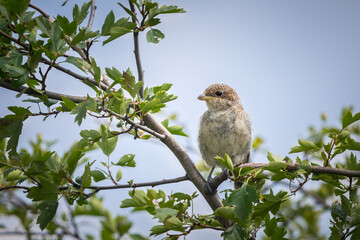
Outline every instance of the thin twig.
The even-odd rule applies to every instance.
[[[80,234],[79,233],[79,229],[77,224],[75,220],[74,212],[73,210],[66,199],[64,197],[64,201],[67,207],[70,217],[71,223],[73,227],[74,231],[74,236],[78,238],[79,238]]]
[[[87,28],[90,29],[91,29],[93,24],[95,13],[96,8],[95,4],[95,0],[91,0],[91,9],[90,16],[88,22]]]
[[[138,81],[142,82],[143,83],[139,91],[140,97],[143,98],[144,96],[144,70],[143,70],[140,56],[139,37],[139,31],[134,30],[136,31],[133,32],[134,46],[134,51],[136,62],[137,69],[138,73]],[[133,3],[129,0],[129,2],[130,8],[134,15],[136,15],[136,11],[134,3]],[[132,18],[132,22],[135,24],[137,24],[136,20],[133,16]]]
[[[127,122],[135,127],[140,129],[162,140],[165,140],[167,135],[161,134],[147,127],[136,123],[130,119],[117,113],[111,111],[107,109],[103,109],[104,111],[109,113],[111,115],[121,119]]]
[[[47,14],[41,9],[36,6],[32,5],[34,4],[29,3],[28,6],[36,10],[37,11],[44,17],[51,21],[53,20],[51,18],[50,15]]]
[[[12,186],[0,187],[0,191],[2,191],[12,189],[23,189],[27,191],[29,191],[29,187],[14,185],[16,186]]]
[[[29,48],[27,44],[24,43],[19,40],[14,38],[1,30],[0,29],[0,34],[5,37],[21,46],[27,50],[29,49],[27,48]]]
[[[301,183],[299,185],[295,190],[291,190],[291,194],[292,192],[294,194],[304,186],[306,182],[308,182],[309,179],[307,174],[305,177],[305,180]]]
[[[83,188],[85,189],[92,189],[97,191],[98,192],[102,190],[107,190],[118,189],[129,188],[148,187],[153,187],[155,186],[167,184],[180,182],[189,180],[188,176],[185,175],[185,176],[169,179],[165,179],[157,181],[147,182],[139,183],[123,184],[107,186],[91,186]],[[61,191],[68,190],[69,188],[69,186],[65,186],[63,187],[59,187],[60,192]]]

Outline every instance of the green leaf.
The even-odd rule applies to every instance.
[[[87,2],[89,3],[84,3],[81,8],[81,11],[78,5],[76,3],[73,9],[73,18],[77,23],[79,25],[84,21],[88,14],[88,11],[91,5],[91,1]]]
[[[217,208],[214,212],[214,215],[217,216],[223,217],[231,220],[233,219],[235,215],[234,216],[235,207],[229,206],[224,206],[226,207],[221,207]]]
[[[135,155],[133,154],[127,154],[123,156],[120,159],[115,165],[126,167],[134,167],[136,166],[136,162],[134,160]]]
[[[101,135],[98,131],[94,130],[83,130],[80,132],[80,136],[84,138],[85,139],[90,139],[94,141],[98,141],[96,140],[100,139]]]
[[[167,219],[171,217],[176,216],[178,212],[178,210],[169,208],[158,208],[160,209],[156,209],[156,215],[155,213],[154,218],[158,218],[159,220],[159,222],[163,222]]]
[[[113,11],[111,10],[107,16],[102,27],[101,33],[102,35],[106,35],[109,34],[111,28],[114,24],[115,20],[115,17]]]
[[[50,34],[51,30],[51,22],[49,20],[42,16],[39,16],[35,18],[36,22],[38,25],[38,26],[43,33],[45,33],[50,39],[51,32]]]
[[[228,169],[232,172],[233,172],[234,168],[233,163],[229,156],[226,153],[224,157],[224,158],[218,156],[214,158],[219,161],[224,167]]]
[[[120,2],[118,3],[126,12],[127,13],[134,19],[138,22],[139,22],[136,16],[131,10],[127,8],[122,4]]]
[[[1,5],[5,7],[8,12],[13,15],[21,16],[26,10],[30,1],[31,0],[4,0],[6,1],[1,1]]]
[[[56,19],[60,26],[63,30],[64,34],[71,36],[76,31],[77,27],[77,22],[75,20],[70,23],[70,21],[64,16],[57,15]]]
[[[247,239],[247,234],[246,230],[237,224],[236,223],[234,224],[224,232],[223,236],[224,238],[224,240],[243,240]]]
[[[110,35],[110,37],[103,42],[103,46],[104,45],[124,35],[133,31],[136,26],[136,24],[129,21],[129,18],[122,18],[113,24],[114,25],[110,28],[110,32],[107,34],[105,35]]]
[[[0,168],[4,167],[5,166],[9,166],[9,164],[5,155],[1,152],[0,153]]]
[[[82,28],[79,33],[75,36],[71,42],[71,45],[75,45],[86,40],[90,38],[94,38],[94,37],[98,36],[98,33],[92,31],[87,28]]]
[[[23,125],[23,121],[20,119],[18,119],[13,122],[3,130],[0,133],[0,139],[6,138],[8,137],[10,138],[8,141],[6,150],[9,151],[10,149],[11,153],[15,153],[17,148],[18,143],[20,134],[21,134]]]
[[[156,12],[158,14],[162,14],[179,13],[185,13],[187,12],[183,9],[178,7],[179,6],[172,5],[168,6],[164,5],[160,7]]]
[[[90,168],[90,164],[86,164],[88,165],[85,165],[85,167],[83,175],[81,177],[81,187],[84,188],[89,187],[91,184],[91,179]]]
[[[254,217],[259,216],[263,216],[269,213],[270,212],[275,215],[279,210],[280,206],[283,202],[285,202],[287,194],[285,191],[281,191],[275,195],[273,195],[272,189],[270,193],[271,194],[264,194],[263,197],[263,202],[256,205],[254,209],[253,216]]]
[[[284,160],[280,157],[282,156],[279,156],[275,155],[270,152],[268,152],[267,157],[270,162],[281,162]]]
[[[5,72],[6,72],[12,77],[17,79],[17,81],[12,81],[12,85],[13,85],[16,87],[18,87],[26,83],[26,82],[29,78],[29,71],[26,69],[22,67],[15,66],[7,64],[5,64],[1,69]]]
[[[118,70],[116,68],[112,67],[111,69],[109,68],[105,68],[105,70],[107,74],[111,79],[115,80],[120,81],[120,79],[124,78],[123,77],[122,73]]]
[[[288,153],[294,153],[308,151],[315,151],[320,149],[312,142],[308,140],[303,140],[299,139],[298,141],[300,145],[301,146],[298,146],[292,147],[290,152]]]
[[[75,103],[71,100],[63,96],[62,97],[63,102],[61,103],[64,108],[65,106],[65,109],[70,111],[74,109],[77,106],[76,103]]]
[[[229,197],[227,205],[233,205],[235,206],[235,210],[234,212],[235,216],[239,218],[240,220],[244,222],[250,215],[252,211],[252,204],[259,202],[258,197],[256,191],[254,187],[249,185],[243,185],[242,187],[232,192]]]
[[[120,81],[121,87],[125,90],[130,94],[132,98],[135,98],[142,86],[143,82],[137,82],[136,83],[135,78],[129,68],[127,71],[122,73],[123,77]]]
[[[157,225],[155,226],[150,229],[151,232],[150,236],[156,236],[164,233],[168,231],[169,229],[163,225]]]
[[[129,191],[129,196],[132,198],[123,200],[121,205],[120,206],[121,208],[134,207],[142,207],[147,205],[149,200],[149,199],[145,193],[144,191],[135,189],[136,190]]]
[[[360,151],[360,142],[355,141],[355,140],[350,137],[348,137],[346,141],[346,143],[347,143],[345,147],[347,148],[345,149],[351,150]]]
[[[359,120],[360,120],[360,112],[355,114],[354,116],[353,116],[351,111],[349,110],[343,115],[342,120],[342,127],[343,129],[350,125],[351,124]]]
[[[351,217],[350,225],[351,227],[356,226],[360,227],[360,205],[356,204],[358,205],[356,205],[352,208]]]
[[[171,216],[173,217],[167,218],[164,222],[164,224],[167,228],[177,230],[179,229],[181,232],[182,228],[182,227],[184,223],[182,223],[180,219],[174,216]]]
[[[68,169],[69,175],[71,176],[74,172],[80,159],[84,156],[84,155],[85,154],[78,150],[74,150],[67,156],[66,161],[66,162]]]
[[[46,227],[54,217],[56,213],[58,205],[58,201],[44,201],[36,208],[40,210],[40,214],[38,218],[37,219],[37,224],[39,224],[41,230],[44,230]]]
[[[121,180],[123,175],[122,172],[121,168],[120,170],[119,168],[116,175],[116,180],[117,182]]]
[[[170,132],[170,133],[174,135],[178,135],[182,136],[189,137],[186,133],[183,132],[183,127],[179,125],[177,125],[169,126],[169,119],[165,119],[165,120],[160,123]]]
[[[70,56],[66,58],[65,62],[72,64],[85,73],[89,72],[89,68],[90,70],[92,67],[91,65],[81,58]]]
[[[146,39],[148,42],[155,43],[155,44],[159,42],[161,40],[159,39],[164,39],[165,36],[164,35],[160,30],[156,29],[150,29],[147,33],[146,35]]]
[[[351,230],[351,236],[350,240],[356,240],[360,239],[360,226],[356,227],[352,232]]]
[[[101,125],[100,128],[101,137],[98,143],[97,143],[100,148],[105,155],[109,157],[110,155],[114,150],[117,144],[118,136],[109,136],[108,130],[105,125]]]
[[[28,191],[27,197],[33,200],[34,201],[40,201],[44,200],[55,201],[57,200],[58,195],[60,192],[57,185],[49,181],[41,181],[41,187],[33,187],[29,188],[29,193]]]
[[[94,181],[97,182],[101,181],[105,179],[106,179],[106,178],[102,171],[98,170],[93,170],[89,172],[91,173],[90,174]]]
[[[144,114],[150,111],[155,108],[157,108],[158,105],[160,101],[160,99],[152,99],[154,100],[142,102],[140,105],[140,109],[142,112]]]
[[[95,111],[97,106],[96,101],[92,98],[88,98],[88,99],[80,103],[72,110],[71,114],[76,114],[75,120],[78,124],[80,126],[82,122],[82,120],[86,118],[87,110],[94,111]]]

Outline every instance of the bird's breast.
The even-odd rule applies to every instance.
[[[203,114],[200,123],[199,135],[198,139],[200,151],[205,161],[211,166],[217,165],[217,161],[213,157],[219,156],[223,157],[226,152],[236,164],[242,161],[244,155],[250,151],[251,139],[251,124],[248,115],[243,111],[220,111],[212,112],[208,111]]]

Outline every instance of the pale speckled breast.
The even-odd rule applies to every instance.
[[[209,166],[223,166],[213,157],[219,156],[223,157],[227,153],[235,164],[247,161],[247,156],[250,151],[251,145],[251,120],[246,112],[235,107],[234,107],[221,111],[214,111],[216,112],[207,111],[203,114],[200,120],[200,124],[198,140],[199,148],[203,158]]]

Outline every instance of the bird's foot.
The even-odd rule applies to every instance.
[[[216,187],[215,190],[211,184],[211,179],[208,179],[204,185],[204,191],[207,196],[212,196],[216,194],[217,192]]]

